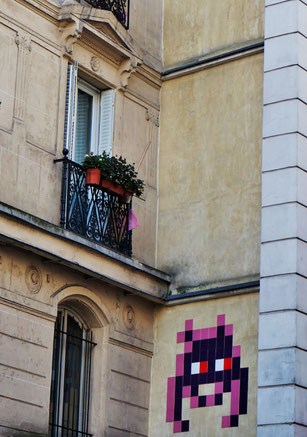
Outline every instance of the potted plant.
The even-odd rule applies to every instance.
[[[100,187],[104,190],[121,197],[123,201],[127,201],[133,194],[140,197],[144,189],[144,181],[137,177],[137,172],[135,169],[134,164],[128,164],[124,157],[110,156],[104,151],[101,155],[95,155],[85,156],[85,159],[83,163],[84,168],[88,171],[89,168],[97,168],[101,171]]]
[[[83,163],[83,167],[86,171],[86,184],[89,185],[98,185],[100,184],[101,174],[100,164],[101,158],[99,155],[95,155],[91,151],[90,155],[86,154]]]
[[[144,181],[137,177],[138,173],[135,169],[134,164],[128,164],[126,160],[120,156],[118,159],[118,163],[117,165],[118,171],[117,171],[120,183],[124,187],[126,196],[134,194],[138,197],[140,197],[144,190]]]
[[[112,193],[112,194],[116,194],[122,196],[124,195],[124,187],[121,183],[120,173],[121,173],[120,169],[120,165],[119,159],[115,156],[110,156],[104,151],[101,156],[100,166],[102,175],[100,184],[102,188]]]

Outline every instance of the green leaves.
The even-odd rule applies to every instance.
[[[138,197],[140,197],[144,190],[144,181],[137,177],[138,174],[135,169],[134,164],[128,164],[125,158],[121,156],[110,156],[105,152],[103,152],[102,155],[94,155],[92,152],[90,155],[86,155],[83,164],[83,169],[94,168],[99,168],[101,171],[103,177],[123,186],[125,190],[134,193]]]
[[[92,151],[90,155],[85,155],[85,157],[82,165],[85,170],[87,169],[94,168],[99,168],[101,157],[100,155],[94,155]]]

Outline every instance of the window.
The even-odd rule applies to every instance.
[[[93,345],[92,336],[91,332],[77,314],[65,308],[59,310],[55,326],[52,369],[51,392],[49,422],[49,437],[89,437],[88,430],[90,391],[91,367],[91,353]]]
[[[65,125],[65,135],[64,140],[65,146],[69,151],[69,158],[78,163],[82,163],[85,154],[92,152],[95,154],[101,154],[103,150],[110,154],[112,150],[113,132],[114,106],[114,90],[109,89],[101,91],[82,79],[78,77],[78,65],[76,61],[74,64],[68,66],[66,106]]]

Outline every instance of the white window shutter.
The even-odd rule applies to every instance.
[[[78,64],[76,60],[73,64],[68,65],[67,78],[66,104],[65,116],[64,139],[64,145],[69,151],[68,157],[73,160],[73,154],[75,138],[76,119],[77,101],[77,80]]]
[[[98,153],[100,154],[104,151],[110,154],[112,153],[113,134],[114,112],[114,104],[115,94],[114,90],[106,90],[101,92],[100,111],[100,121],[99,138],[99,142]]]

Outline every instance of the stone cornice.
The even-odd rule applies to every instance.
[[[103,247],[67,230],[4,204],[0,202],[0,240],[11,245],[23,248],[53,261],[84,273],[91,277],[98,279],[155,302],[162,302],[167,295],[171,279],[170,275]]]
[[[233,46],[225,49],[218,50],[217,52],[211,53],[192,61],[188,61],[185,63],[166,70],[162,73],[163,81],[174,79],[194,73],[226,63],[230,62],[249,56],[264,52],[264,44],[263,39],[258,39],[260,40],[251,41]]]

